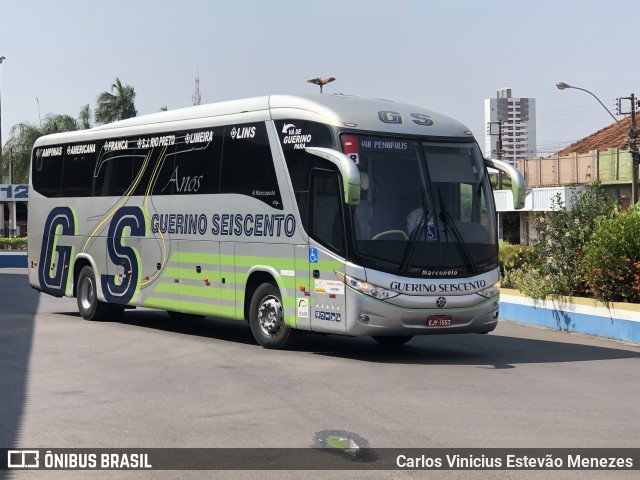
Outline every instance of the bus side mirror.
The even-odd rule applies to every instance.
[[[344,200],[346,204],[355,206],[359,205],[360,200],[361,182],[360,173],[355,163],[344,154],[338,151],[332,149],[319,147],[308,147],[304,150],[313,155],[320,157],[329,161],[338,167],[343,180],[344,190]]]
[[[526,186],[524,178],[520,172],[514,167],[507,163],[500,160],[489,158],[485,158],[485,163],[488,167],[496,169],[504,173],[511,178],[512,184],[513,203],[515,209],[521,209],[525,207]]]

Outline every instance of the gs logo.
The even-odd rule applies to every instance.
[[[147,230],[147,218],[139,207],[128,206],[120,208],[114,215],[109,226],[107,242],[107,252],[111,262],[116,265],[121,265],[126,273],[121,280],[114,275],[101,274],[101,285],[106,301],[110,303],[127,304],[133,297],[140,285],[140,270],[141,266],[139,254],[135,249],[123,243],[125,228],[129,228],[129,235],[133,236],[144,237]]]
[[[40,258],[38,266],[38,276],[41,288],[45,292],[57,296],[64,296],[67,285],[69,270],[73,246],[58,246],[58,236],[63,235],[68,236],[77,235],[77,223],[75,213],[70,207],[55,207],[50,213],[45,223]]]
[[[393,111],[379,111],[378,114],[379,120],[384,123],[391,124],[403,124],[403,118],[401,114],[397,112]],[[418,125],[425,126],[431,126],[435,123],[428,115],[419,113],[411,113],[410,116],[412,118],[412,122]]]
[[[107,254],[112,263],[122,267],[126,273],[121,280],[114,275],[102,274],[100,280],[104,296],[107,302],[125,304],[131,300],[140,285],[140,254],[133,248],[124,244],[125,229],[129,229],[127,236],[145,237],[148,227],[147,218],[139,207],[126,206],[116,211],[109,225],[107,241]],[[57,296],[64,296],[67,288],[70,267],[73,257],[73,247],[57,245],[60,236],[77,236],[77,222],[75,212],[70,207],[55,207],[50,213],[45,223],[38,273],[41,288],[44,292]]]

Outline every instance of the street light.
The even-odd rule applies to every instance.
[[[333,77],[327,77],[323,79],[316,77],[317,78],[312,78],[307,80],[308,83],[317,84],[320,88],[320,92],[322,95],[323,91],[323,86],[329,83],[334,81],[336,79]]]
[[[0,167],[2,164],[2,121],[1,123],[2,117],[2,112],[1,108],[2,94],[1,90],[2,84],[1,67],[0,69]],[[0,68],[6,57],[4,56],[0,56]],[[3,225],[0,225],[0,229],[3,229]]]
[[[2,71],[1,67],[2,63],[6,58],[5,56],[0,56],[0,172],[3,165],[2,156],[2,125],[1,121],[2,117],[1,110],[1,96],[2,78],[2,74],[1,76]],[[0,235],[4,236],[4,205],[0,201]],[[0,182],[4,181],[3,175],[0,175]]]
[[[631,100],[632,106],[632,118],[631,127],[629,133],[629,144],[632,157],[632,202],[635,206],[638,200],[638,167],[640,163],[639,153],[636,144],[637,131],[635,123],[635,102],[632,94]],[[618,126],[622,128],[621,122],[616,118],[597,96],[590,91],[586,89],[570,85],[564,82],[557,82],[556,85],[558,89],[563,90],[569,88],[571,88],[583,91],[589,94],[599,102],[600,104],[614,120]]]
[[[616,123],[620,124],[620,122],[603,103],[597,96],[588,90],[582,88],[569,85],[564,82],[557,82],[556,85],[558,89],[563,90],[569,88],[571,88],[583,91],[589,94],[594,97],[609,114],[613,118]]]

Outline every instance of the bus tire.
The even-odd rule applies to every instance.
[[[404,336],[373,336],[372,338],[381,345],[388,346],[400,346],[405,344],[411,340],[414,337],[410,335]]]
[[[278,288],[271,283],[262,283],[255,291],[252,297],[249,312],[249,321],[253,335],[257,342],[265,348],[272,349],[278,349],[283,348],[291,343],[294,337],[292,329],[284,324],[284,309],[282,303],[281,295]]]
[[[94,272],[92,266],[86,266],[81,269],[78,279],[77,292],[77,303],[79,312],[83,319],[88,320],[105,320],[109,311],[109,304],[98,300],[97,293],[97,285]]]

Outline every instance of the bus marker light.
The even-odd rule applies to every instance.
[[[177,279],[174,279],[174,283],[179,283],[179,279],[175,278]]]
[[[303,292],[306,290],[306,287],[302,285],[300,287],[299,285],[299,290]]]
[[[310,292],[306,291],[304,293],[305,296],[310,296]]]

